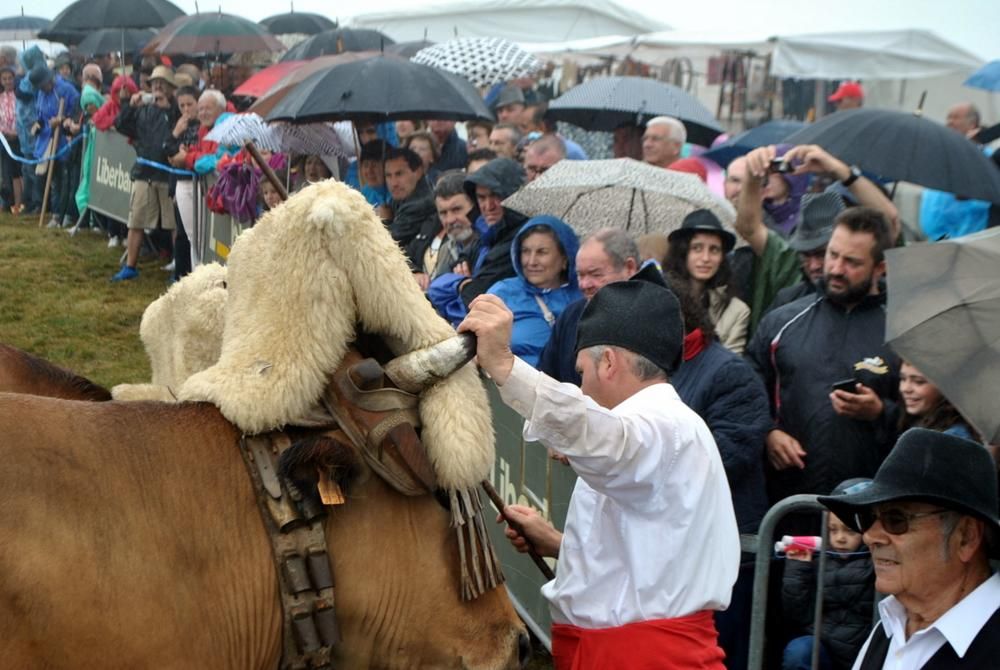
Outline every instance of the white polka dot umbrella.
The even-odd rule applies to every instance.
[[[499,38],[458,38],[421,49],[411,60],[414,62],[435,67],[464,77],[477,86],[490,86],[495,84],[530,75],[538,70],[541,64],[537,58],[512,42]]]

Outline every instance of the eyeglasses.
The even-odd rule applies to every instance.
[[[908,532],[911,521],[919,518],[938,515],[949,512],[947,509],[940,509],[923,512],[909,513],[899,509],[890,509],[880,512],[870,509],[855,514],[855,523],[862,533],[868,531],[874,524],[876,520],[881,522],[883,529],[888,533],[894,535],[901,535]]]
[[[525,165],[525,171],[532,174],[540,175],[545,173],[551,166],[543,166]]]

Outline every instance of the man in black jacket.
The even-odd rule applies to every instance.
[[[885,271],[884,249],[890,246],[889,224],[877,210],[861,207],[848,210],[838,216],[826,251],[822,292],[817,296],[808,296],[770,312],[761,322],[748,348],[749,360],[763,378],[769,393],[774,424],[767,436],[769,493],[772,503],[793,494],[824,492],[847,478],[872,476],[892,445],[898,392],[898,359],[884,344],[885,321],[884,296],[879,290],[879,282]],[[833,390],[832,385],[843,380],[850,389]]]
[[[389,228],[390,233],[404,251],[417,235],[421,233],[433,237],[440,231],[440,223],[438,219],[432,190],[425,176],[422,160],[416,153],[407,148],[391,148],[385,155],[384,165],[386,184],[392,196],[392,207],[393,215]],[[421,259],[410,257],[410,263],[413,268],[422,267]]]
[[[508,158],[496,158],[465,179],[464,188],[470,199],[477,204],[480,214],[474,225],[481,235],[476,245],[469,250],[467,261],[460,265],[461,272],[445,274],[434,280],[429,287],[428,296],[437,311],[455,326],[463,319],[472,300],[489,289],[497,281],[515,276],[510,250],[513,239],[527,217],[515,211],[504,208],[501,203],[524,184],[525,173],[520,164]]]
[[[115,121],[115,129],[131,139],[138,158],[167,167],[173,140],[172,133],[179,114],[173,99],[174,88],[172,71],[163,65],[154,70],[151,80],[154,91],[151,100],[147,98],[150,94],[140,92],[128,98],[124,87],[121,109]],[[145,229],[160,226],[175,233],[174,203],[169,194],[169,172],[137,161],[131,169],[132,189],[128,227],[126,264],[111,280],[116,282],[138,278],[136,266]]]

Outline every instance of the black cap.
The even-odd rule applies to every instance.
[[[699,209],[687,215],[683,220],[680,228],[671,232],[667,238],[671,243],[679,239],[686,238],[690,239],[696,232],[704,232],[716,234],[722,239],[724,252],[727,253],[732,250],[736,242],[736,238],[734,234],[726,230],[717,216],[708,209]]]
[[[807,194],[802,197],[799,211],[799,221],[793,233],[788,241],[790,247],[797,252],[811,252],[826,246],[832,237],[834,219],[844,210],[843,201],[837,193],[833,192],[814,193]]]
[[[848,488],[845,495],[822,496],[817,500],[840,518],[846,525],[859,532],[854,515],[878,504],[899,500],[928,501],[950,510],[980,518],[1000,532],[1000,501],[995,463],[986,448],[972,441],[935,431],[914,427],[902,435],[875,475],[871,485],[855,492]]]
[[[603,345],[617,346],[643,356],[671,375],[680,364],[683,348],[684,328],[680,305],[676,296],[666,287],[644,277],[636,280],[612,282],[601,288],[588,303],[581,317],[577,331],[576,352],[589,347]]]
[[[464,189],[471,200],[476,203],[476,185],[482,185],[503,200],[511,196],[524,184],[525,176],[524,168],[517,162],[507,157],[500,157],[492,160],[475,172],[467,176],[464,182]]]

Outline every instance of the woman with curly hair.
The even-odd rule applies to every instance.
[[[708,210],[698,210],[686,216],[680,228],[672,232],[668,237],[669,245],[664,271],[672,283],[682,283],[698,298],[707,311],[722,345],[737,354],[742,354],[745,349],[750,312],[749,307],[735,295],[735,282],[726,256],[735,244],[735,235],[724,229],[717,216]]]

